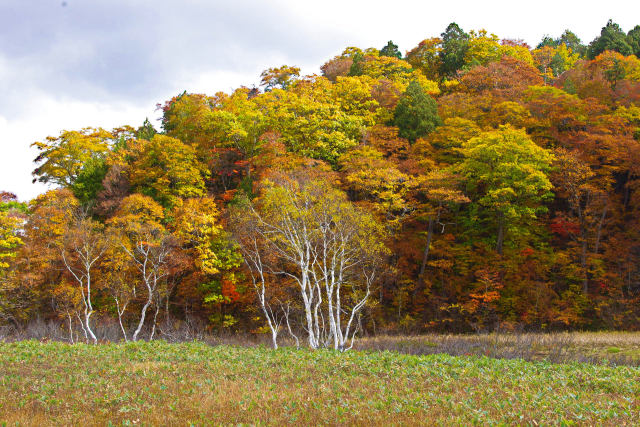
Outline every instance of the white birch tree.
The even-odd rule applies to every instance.
[[[311,348],[330,347],[342,351],[351,348],[357,331],[358,317],[370,296],[382,255],[386,250],[383,244],[385,234],[383,228],[370,214],[351,203],[341,191],[335,189],[325,181],[316,179],[298,179],[282,176],[277,183],[268,183],[255,203],[247,201],[233,216],[239,244],[255,283],[258,278],[258,299],[264,312],[269,310],[263,297],[266,284],[265,273],[295,283],[304,313],[303,327],[307,335],[308,344]],[[274,317],[267,318],[270,328]]]
[[[66,232],[64,238],[64,244],[61,249],[61,256],[65,267],[72,277],[75,284],[80,291],[83,307],[83,318],[81,323],[85,332],[93,342],[97,344],[97,338],[91,326],[90,320],[94,312],[92,299],[95,283],[92,273],[96,264],[102,257],[107,247],[107,243],[102,233],[101,225],[91,219],[83,212],[78,212]]]

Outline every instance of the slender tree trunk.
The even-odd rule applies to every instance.
[[[583,232],[582,241],[581,262],[581,266],[583,270],[583,294],[587,295],[588,291],[588,284],[589,280],[588,276],[587,255],[587,241],[586,236]]]
[[[274,349],[278,349],[277,338],[278,333],[276,329],[274,328],[272,328],[272,344]]]
[[[426,267],[427,263],[433,234],[434,218],[430,217],[428,225],[427,240],[423,255],[423,257],[419,273],[419,280],[424,283],[424,274]]]
[[[127,341],[128,343],[128,339],[125,328],[124,327],[122,321],[122,315],[123,314],[119,313],[118,320],[119,320],[119,324],[121,328],[122,333],[126,343]]]
[[[502,216],[499,221],[498,227],[497,244],[496,250],[499,255],[503,255],[503,251],[504,231],[504,222],[502,218]]]
[[[159,302],[156,306],[156,308],[153,320],[153,324],[151,333],[150,338],[150,340],[153,340],[155,334],[157,322],[157,317],[160,309],[160,305]]]
[[[94,344],[97,344],[97,338],[92,330],[90,326],[90,318],[93,314],[93,310],[89,310],[89,309],[85,307],[85,327],[91,339],[93,340]]]
[[[600,243],[602,230],[606,215],[608,207],[608,204],[605,204],[602,213],[598,226],[596,237],[595,245],[594,249],[594,253],[597,255],[599,251],[599,245]]]
[[[70,343],[73,344],[74,344],[73,334],[72,319],[71,315],[67,310],[68,321],[68,325],[70,337]]]
[[[289,317],[289,313],[290,309],[289,305],[287,305],[287,309],[285,312],[285,319],[286,321],[289,334],[295,339],[296,344],[296,348],[299,349],[300,343],[299,344],[299,339],[293,332],[290,324]],[[277,349],[277,344],[276,347]]]
[[[140,333],[144,324],[146,316],[146,313],[149,307],[152,303],[153,297],[153,293],[152,289],[149,284],[147,284],[148,292],[148,297],[146,302],[142,309],[140,319],[137,327],[132,337],[132,341],[137,341],[139,333]]]
[[[80,317],[79,313],[75,313],[77,317],[82,330],[85,337],[85,342],[88,342],[88,335],[86,329],[82,320]]]
[[[122,321],[122,316],[128,304],[125,304],[121,310],[118,298],[115,298],[117,312],[118,314],[118,318],[119,324],[125,340],[125,342],[128,342],[128,338],[124,327]]]

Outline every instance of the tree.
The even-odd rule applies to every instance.
[[[332,59],[328,61],[320,67],[323,76],[331,81],[335,81],[338,76],[346,76],[349,74],[351,67],[353,63],[353,59],[348,57],[337,56]]]
[[[15,282],[11,286],[16,296],[18,296],[16,307],[19,311],[11,313],[13,319],[28,320],[30,315],[40,312],[46,312],[53,294],[56,294],[59,287],[69,287],[69,274],[62,261],[61,252],[64,248],[65,238],[80,204],[69,189],[57,189],[48,191],[31,200],[28,205],[28,212],[22,227],[23,231],[21,237],[23,244],[14,260],[15,272],[13,278]],[[79,297],[77,302],[82,305]]]
[[[543,82],[539,72],[531,65],[516,58],[505,56],[484,66],[476,66],[469,69],[462,77],[460,81],[462,87],[472,94],[477,95],[489,102],[496,102],[507,101],[516,102],[522,99],[526,91],[530,86],[537,85],[541,85]]]
[[[503,55],[500,47],[498,35],[492,34],[488,34],[486,30],[481,30],[478,32],[471,30],[469,37],[469,42],[465,57],[465,64],[469,66],[485,65],[491,62],[499,61]]]
[[[600,54],[607,50],[610,50],[618,52],[626,56],[634,53],[632,48],[628,42],[627,35],[622,30],[619,25],[610,20],[609,20],[606,25],[601,31],[600,36],[595,38],[589,45],[587,53],[589,59],[593,59]]]
[[[63,131],[59,137],[47,137],[46,142],[35,142],[31,144],[41,152],[33,162],[41,164],[31,173],[35,176],[34,182],[52,183],[67,187],[72,186],[89,160],[104,158],[114,137],[113,133],[100,129],[87,128],[80,131]]]
[[[576,34],[571,31],[567,29],[563,33],[557,41],[558,46],[563,44],[569,49],[576,53],[582,57],[584,57],[586,52],[586,47],[577,36]]]
[[[594,179],[595,175],[590,166],[573,153],[565,149],[557,149],[555,163],[556,169],[552,177],[560,196],[567,200],[569,207],[569,215],[563,214],[556,216],[551,224],[552,231],[562,237],[569,237],[577,243],[579,250],[579,260],[582,271],[582,289],[584,296],[589,292],[589,263],[590,247],[589,243],[593,242],[593,253],[597,254],[603,224],[608,208],[607,192],[598,186]]]
[[[131,148],[132,161],[129,176],[129,181],[133,190],[151,197],[163,206],[170,209],[178,203],[178,199],[203,196],[205,192],[205,179],[209,173],[205,166],[201,164],[194,149],[178,140],[167,136],[157,134],[150,141],[140,140]]]
[[[442,66],[441,63],[441,46],[442,40],[439,38],[430,38],[422,41],[413,49],[406,54],[406,61],[414,68],[421,71],[427,78],[435,80],[439,79],[439,72]]]
[[[403,58],[401,53],[398,49],[397,45],[392,42],[394,41],[389,40],[387,44],[380,50],[380,56],[394,57],[399,59]]]
[[[632,49],[633,53],[636,57],[640,57],[640,25],[636,25],[634,28],[627,33],[627,42]]]
[[[136,138],[139,139],[151,140],[157,133],[156,129],[155,129],[147,117],[141,126],[137,129],[136,134]]]
[[[83,166],[73,184],[70,188],[78,200],[84,205],[88,205],[96,200],[98,194],[102,189],[102,183],[107,173],[109,168],[104,158],[90,158]]]
[[[535,49],[532,53],[534,64],[539,70],[544,78],[546,83],[553,80],[561,74],[575,65],[580,56],[577,52],[575,52],[565,44],[562,43],[557,46],[545,46]]]
[[[382,153],[371,147],[365,146],[345,153],[339,160],[339,166],[344,175],[344,183],[351,195],[351,200],[367,200],[373,203],[373,210],[380,213],[390,220],[396,216],[400,217],[406,214],[410,209],[406,200],[407,191],[412,184],[409,176],[399,171],[391,161],[384,159]]]
[[[220,92],[212,97],[201,94],[189,94],[185,92],[169,100],[163,105],[158,104],[157,108],[163,112],[162,125],[165,135],[174,138],[179,139],[183,143],[202,150],[210,148],[212,142],[216,142],[207,125],[207,121],[213,108],[221,107],[229,96]]]
[[[465,57],[469,43],[469,35],[462,30],[456,23],[451,23],[441,35],[442,41],[442,48],[439,53],[440,61],[440,75],[444,77],[455,77],[458,71],[462,69],[465,64]]]
[[[146,291],[146,297],[140,313],[138,324],[132,336],[132,340],[136,341],[145,323],[147,312],[151,305],[155,303],[156,311],[153,321],[151,338],[155,330],[157,314],[160,306],[160,289],[169,275],[173,252],[177,245],[176,239],[167,231],[161,223],[163,216],[162,207],[149,197],[138,194],[134,194],[124,199],[114,217],[109,220],[112,232],[119,236],[118,241],[122,249],[128,256],[133,265],[138,271],[140,279]]]
[[[61,250],[61,254],[64,265],[73,278],[80,293],[84,310],[83,329],[95,344],[97,340],[90,323],[90,319],[94,312],[92,294],[95,290],[96,281],[92,273],[95,269],[97,263],[102,257],[108,245],[101,231],[102,226],[88,217],[85,211],[80,210],[75,213],[74,220],[66,231],[64,238],[64,245]]]
[[[278,349],[278,337],[283,321],[286,320],[289,332],[299,346],[299,338],[292,332],[289,316],[289,308],[292,304],[289,290],[284,286],[278,286],[278,275],[273,269],[278,255],[271,252],[268,247],[268,240],[262,238],[260,231],[263,226],[258,215],[246,215],[246,211],[253,211],[251,203],[247,197],[237,199],[237,204],[231,208],[231,226],[242,255],[244,263],[247,268],[259,305],[271,334],[273,348]]]
[[[275,89],[261,96],[257,102],[267,118],[268,129],[280,133],[280,139],[289,151],[308,157],[334,163],[342,153],[358,144],[366,128],[374,124],[374,115],[366,107],[375,107],[375,101],[371,100],[370,91],[361,89],[368,88],[356,78],[345,78],[346,82],[337,86],[345,89],[350,86],[354,89],[349,91],[350,96],[341,99],[336,96],[333,85],[326,78],[318,77],[310,80],[302,81],[293,88],[286,91]]]
[[[276,68],[269,68],[261,73],[261,86],[264,86],[264,91],[269,91],[275,88],[286,89],[300,76],[300,67],[284,65]]]
[[[215,274],[229,268],[214,251],[213,242],[222,237],[224,232],[219,222],[219,212],[213,199],[208,197],[187,199],[174,209],[173,214],[172,228],[176,237],[180,239],[182,247],[190,250],[199,270],[207,274]]]
[[[464,143],[470,139],[478,135],[481,131],[480,127],[473,121],[462,118],[456,117],[454,118],[445,118],[443,125],[438,127],[434,132],[429,135],[428,141],[435,150],[434,156],[437,163],[454,164],[459,162],[463,159],[462,148]]]
[[[0,192],[0,281],[3,277],[3,271],[9,268],[9,261],[16,257],[16,250],[23,243],[21,238],[19,229],[22,221],[19,214],[21,206],[17,201],[17,197],[10,193]]]
[[[253,218],[253,227],[242,229],[248,236],[238,239],[243,251],[255,254],[248,263],[254,274],[260,276],[260,271],[265,270],[274,275],[291,280],[297,285],[304,312],[304,322],[310,348],[331,347],[343,351],[351,347],[358,329],[358,316],[370,297],[381,256],[385,250],[383,244],[384,232],[381,226],[368,214],[350,203],[343,193],[331,187],[327,182],[305,178],[282,177],[279,183],[267,184],[261,197],[255,204],[247,203],[248,208],[241,214]]]
[[[433,98],[426,94],[420,84],[415,81],[410,83],[407,89],[401,97],[395,110],[393,124],[399,128],[399,136],[406,138],[413,143],[419,138],[428,135],[440,125],[441,121],[438,115],[436,102]]]
[[[125,236],[120,232],[116,232],[112,229],[109,229],[106,236],[110,243],[107,248],[104,255],[104,259],[101,265],[101,287],[106,290],[108,294],[113,299],[118,320],[123,336],[124,340],[128,341],[128,334],[123,322],[123,319],[128,307],[135,300],[139,284],[138,271],[132,264],[129,255],[123,248],[123,244],[122,240]]]
[[[467,193],[471,199],[476,215],[488,215],[497,234],[496,247],[498,254],[503,255],[503,244],[506,232],[519,233],[518,227],[524,220],[536,218],[536,214],[545,210],[541,203],[552,197],[551,189],[552,185],[547,176],[553,157],[551,153],[535,144],[523,130],[518,130],[508,126],[502,126],[498,130],[485,132],[471,139],[464,144],[465,159],[459,166],[458,170],[467,180]]]
[[[417,191],[423,194],[426,203],[420,206],[421,216],[428,218],[427,237],[426,243],[418,276],[422,281],[428,260],[433,234],[435,224],[439,223],[441,216],[446,209],[450,206],[469,202],[469,199],[460,191],[456,188],[459,184],[459,178],[447,171],[448,170],[437,169],[417,178]]]

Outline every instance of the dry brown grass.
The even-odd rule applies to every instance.
[[[510,359],[519,358],[530,361],[546,360],[555,363],[565,363],[574,361],[590,363],[640,366],[640,332],[565,332],[561,333],[499,333],[468,335],[428,334],[416,336],[382,336],[363,338],[356,343],[356,348],[362,350],[386,350],[409,354],[419,355],[445,353],[452,355],[474,355]]]

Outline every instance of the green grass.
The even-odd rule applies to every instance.
[[[0,344],[0,419],[8,425],[86,424],[115,425],[151,424],[155,425],[222,424],[252,423],[257,424],[439,424],[443,425],[500,424],[534,425],[539,424],[636,425],[640,423],[640,368],[624,366],[612,367],[578,363],[562,364],[441,355],[413,356],[387,352],[346,352],[296,350],[287,348],[276,351],[260,347],[208,346],[202,343],[170,344],[159,342],[130,344],[80,345],[28,341]]]

